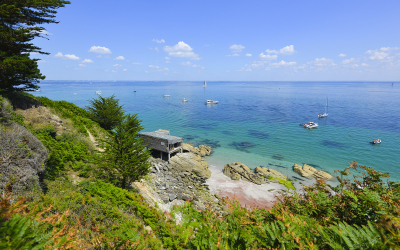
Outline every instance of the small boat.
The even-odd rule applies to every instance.
[[[206,82],[207,81],[204,81],[203,86],[203,88],[206,88],[207,87]]]
[[[311,129],[319,127],[318,126],[318,124],[313,122],[309,122],[303,125],[305,127],[303,128]]]
[[[170,97],[170,95],[168,94],[164,95],[162,96],[164,97]]]
[[[183,102],[187,102],[188,100],[184,98],[182,101]]]
[[[325,113],[322,114],[318,114],[318,118],[326,118],[328,115],[328,98],[327,96],[327,100]]]
[[[102,94],[100,90],[94,92],[97,94],[100,95]]]
[[[379,139],[375,139],[369,143],[374,144],[380,144],[381,142],[381,140]]]
[[[209,100],[208,99],[205,103],[206,105],[209,104],[218,104],[219,101]]]
[[[134,86],[134,91],[132,92],[136,92],[136,88]]]

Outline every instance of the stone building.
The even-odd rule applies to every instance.
[[[144,140],[148,147],[152,149],[152,153],[154,157],[160,158],[169,162],[171,155],[178,152],[182,152],[182,143],[183,139],[182,137],[172,136],[168,130],[160,129],[154,132],[143,132],[138,135]]]

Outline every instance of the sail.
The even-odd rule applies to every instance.
[[[206,85],[206,81],[204,81],[203,86],[205,89]]]

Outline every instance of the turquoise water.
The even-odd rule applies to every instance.
[[[253,168],[260,165],[270,167],[290,176],[296,176],[291,169],[294,163],[302,164],[307,163],[333,174],[334,170],[347,168],[349,161],[356,161],[360,164],[373,167],[377,170],[390,173],[392,180],[400,180],[399,162],[400,161],[400,83],[376,82],[215,82],[207,82],[207,89],[202,89],[202,82],[42,82],[41,91],[33,94],[56,100],[66,100],[82,107],[88,106],[88,99],[96,97],[95,91],[101,90],[103,96],[115,95],[128,113],[138,113],[146,132],[161,129],[170,130],[172,135],[184,137],[186,142],[210,143],[216,151],[209,160],[222,169],[224,164],[239,161]],[[318,122],[319,128],[309,131],[298,125],[310,121]],[[326,97],[329,97],[329,118],[318,119],[317,114],[325,111]],[[219,100],[219,105],[204,105],[206,99]],[[381,145],[370,145],[370,141],[376,138],[383,140]],[[170,94],[170,98],[164,98],[163,94]],[[186,103],[182,102],[183,98],[189,99]]]

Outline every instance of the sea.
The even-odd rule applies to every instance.
[[[344,170],[352,160],[361,165],[371,167],[378,171],[390,174],[390,181],[400,181],[400,82],[257,82],[249,81],[213,82],[208,80],[206,89],[200,81],[151,81],[147,82],[135,81],[115,81],[111,82],[97,81],[44,81],[39,84],[41,91],[32,93],[37,96],[44,96],[54,100],[65,100],[84,108],[89,104],[89,100],[97,98],[96,91],[100,91],[103,97],[114,95],[127,113],[138,114],[144,128],[143,132],[155,131],[159,129],[169,130],[171,135],[183,137],[185,142],[210,145],[213,149],[213,154],[206,160],[217,169],[223,169],[224,165],[233,162],[242,162],[250,168],[262,166],[274,169],[286,175],[291,179],[302,178],[292,170],[294,164],[307,164],[335,175],[335,170]],[[308,122],[315,122],[320,125],[315,129],[307,129],[300,125]],[[325,112],[328,100],[328,118],[318,118],[318,114]],[[205,105],[206,100],[217,100],[219,104]],[[380,138],[383,143],[372,145],[370,141]],[[189,101],[183,103],[184,98]]]

